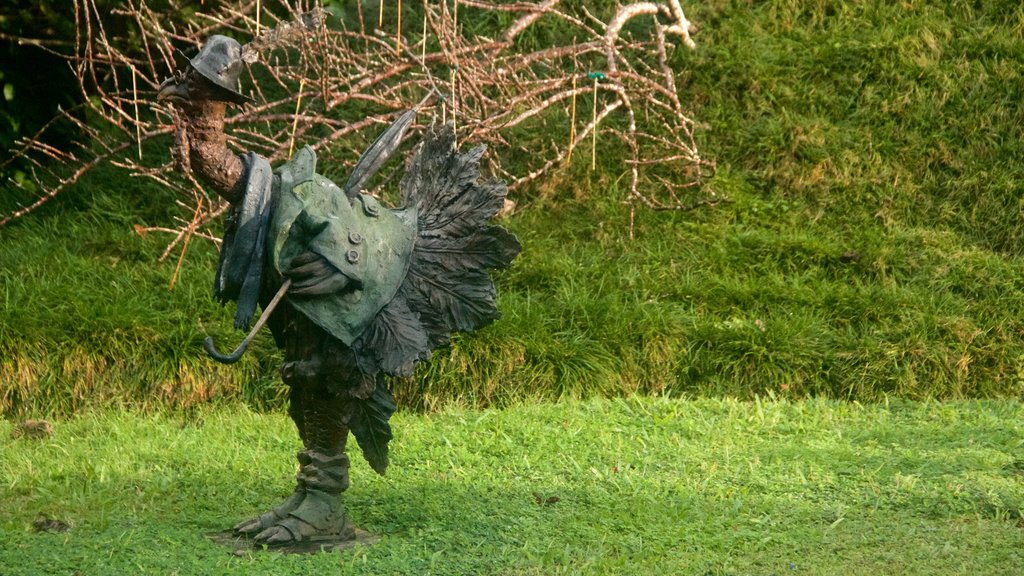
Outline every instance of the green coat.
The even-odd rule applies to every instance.
[[[275,171],[280,183],[276,192],[267,240],[269,264],[280,274],[284,274],[293,258],[308,251],[317,253],[350,279],[349,286],[342,292],[320,296],[288,298],[291,304],[320,327],[349,346],[359,337],[380,310],[393,299],[407,273],[416,235],[416,209],[393,210],[384,207],[373,197],[363,194],[348,199],[336,184],[315,172],[316,158],[310,147],[304,147],[288,162]]]

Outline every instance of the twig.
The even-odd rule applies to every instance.
[[[176,281],[188,247],[189,241],[199,220],[199,218],[203,204],[203,198],[200,196],[196,206],[192,221],[185,236],[181,252],[169,286],[169,291],[173,291]]]
[[[293,124],[292,126],[288,157],[292,157],[294,149],[295,135],[299,117],[299,113],[301,106],[301,101],[305,80],[306,79],[300,80],[298,97],[296,100],[296,105]]]

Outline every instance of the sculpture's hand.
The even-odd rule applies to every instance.
[[[289,295],[298,297],[326,295],[343,291],[350,286],[350,279],[324,259],[321,255],[310,251],[297,256],[291,261],[289,269],[285,271],[284,275],[292,280],[292,286],[289,291]]]

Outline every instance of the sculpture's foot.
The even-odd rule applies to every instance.
[[[338,541],[355,538],[355,529],[346,520],[344,508],[340,500],[340,494],[334,494],[315,489],[309,489],[301,503],[293,510],[272,525],[255,536],[256,543],[271,546],[285,546],[307,541],[328,540]]]
[[[308,467],[314,460],[307,449],[296,454],[300,467],[300,474],[296,477],[297,483],[294,493],[281,504],[255,518],[242,521],[233,527],[233,531],[240,535],[251,536],[263,531],[277,523],[298,507],[305,497],[307,485],[307,479],[301,472],[302,467]]]
[[[233,527],[233,531],[238,534],[250,536],[261,532],[273,526],[285,518],[291,512],[300,506],[305,497],[305,490],[301,487],[297,487],[294,493],[281,504],[255,518],[248,519],[237,524]]]

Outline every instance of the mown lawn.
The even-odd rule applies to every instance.
[[[347,500],[354,522],[384,538],[374,546],[307,557],[255,551],[237,555],[203,537],[282,499],[291,487],[297,438],[283,414],[257,414],[234,406],[181,415],[87,414],[56,423],[52,440],[6,440],[11,424],[2,424],[3,450],[0,471],[0,574],[562,574],[1015,574],[1024,569],[1024,408],[1010,401],[850,403],[761,399],[755,401],[640,398],[523,406],[502,410],[451,410],[429,415],[397,414],[392,466],[385,478],[375,476],[363,461],[356,461]],[[65,533],[35,533],[29,527],[42,515],[72,524]]]

